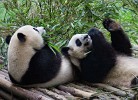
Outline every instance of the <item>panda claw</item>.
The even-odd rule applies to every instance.
[[[116,31],[121,29],[121,26],[113,20],[109,18],[103,20],[103,24],[104,28],[108,30],[109,32]]]

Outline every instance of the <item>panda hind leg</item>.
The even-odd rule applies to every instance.
[[[136,77],[132,79],[131,84],[132,87],[138,85],[138,76],[136,76]]]
[[[125,33],[124,31],[118,23],[113,20],[109,18],[103,20],[103,24],[104,28],[108,30],[110,32],[111,36],[112,45],[113,47],[118,53],[123,54],[128,56],[132,56],[132,48],[131,50],[132,46],[128,37]]]

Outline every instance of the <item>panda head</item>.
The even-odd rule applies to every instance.
[[[86,57],[87,54],[90,50],[92,46],[92,41],[91,37],[87,34],[77,34],[73,36],[69,42],[67,46],[68,47],[63,47],[61,50],[62,54],[66,56],[73,57],[78,59],[82,59],[82,58]]]
[[[6,42],[10,44],[8,45],[14,45],[12,46],[17,45],[19,45],[24,47],[25,46],[32,47],[33,49],[37,49],[36,50],[41,48],[44,44],[44,43],[43,39],[41,35],[44,33],[45,33],[45,31],[43,27],[34,27],[30,25],[27,25],[23,26],[16,31],[10,39],[8,35],[7,40]]]

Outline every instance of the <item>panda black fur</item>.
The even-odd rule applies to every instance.
[[[61,50],[68,54],[68,56],[72,59],[76,59],[76,62],[77,60],[79,64],[78,64],[81,70],[81,74],[80,75],[81,79],[89,82],[96,83],[102,82],[105,83],[115,86],[122,86],[129,87],[137,84],[138,68],[138,59],[133,57],[132,58],[132,53],[131,46],[130,42],[128,38],[125,34],[123,30],[119,24],[114,21],[110,19],[105,19],[103,22],[104,27],[109,31],[111,35],[111,39],[112,43],[111,44],[107,42],[102,33],[98,29],[94,28],[90,29],[88,33],[88,34],[91,38],[92,41],[91,48],[83,52],[77,52],[77,55],[73,56],[75,55],[73,54],[76,48],[78,49],[76,50],[82,49],[85,47],[83,46],[74,46],[75,42],[77,39],[81,40],[81,44],[83,44],[82,37],[80,38],[81,35],[72,37],[73,38],[75,37],[75,39],[71,39],[67,47],[65,47]],[[86,55],[82,58],[76,57],[80,55]],[[87,43],[90,44],[90,42]]]
[[[55,54],[46,43],[45,45],[42,37],[41,34],[45,32],[44,28],[42,27],[38,27],[36,28],[32,26],[28,25],[27,25],[20,28],[14,33],[12,37],[8,36],[6,40],[9,44],[8,53],[8,71],[11,81],[15,84],[32,87],[49,87],[65,83],[73,80],[74,78],[74,74],[73,65],[68,58],[62,55],[55,50]]]

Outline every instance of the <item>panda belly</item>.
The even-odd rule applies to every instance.
[[[121,87],[122,86],[126,87],[130,87],[131,85],[132,80],[137,76],[138,76],[138,59],[136,58],[124,56],[119,55],[117,58],[116,64],[113,69],[112,69],[104,80],[103,82],[107,84],[109,84],[113,86]]]
[[[47,82],[38,84],[34,84],[25,86],[26,87],[50,87],[58,85],[72,81],[73,81],[74,78],[73,67],[72,67],[70,62],[66,57],[62,56],[62,58],[61,62],[62,60],[60,68],[57,74],[54,78]]]

